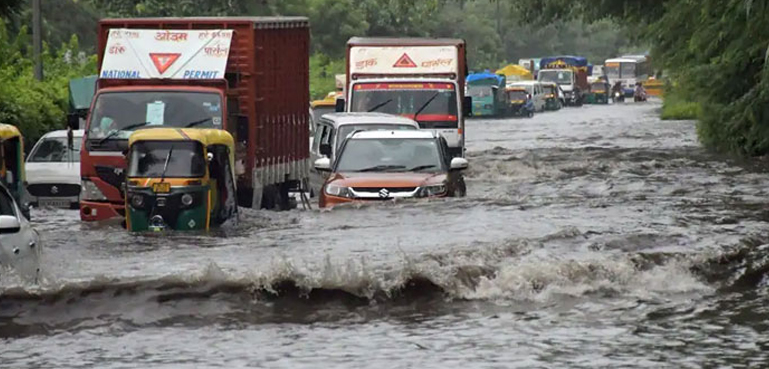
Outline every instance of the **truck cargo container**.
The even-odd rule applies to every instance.
[[[82,180],[81,219],[88,221],[124,216],[124,174],[127,139],[134,130],[156,127],[190,127],[227,129],[236,139],[236,166],[238,201],[241,206],[285,208],[290,204],[288,191],[307,179],[309,172],[309,110],[309,23],[305,17],[249,17],[205,18],[158,18],[106,19],[99,22],[98,59],[100,67],[96,93],[89,114],[81,155],[81,174]]]
[[[344,102],[339,102],[338,111],[357,112],[380,112],[401,115],[416,120],[421,128],[435,131],[446,139],[452,156],[464,156],[465,132],[464,118],[471,113],[471,100],[465,98],[465,79],[467,74],[465,41],[460,39],[398,38],[364,38],[352,37],[347,44],[347,59],[346,98]]]

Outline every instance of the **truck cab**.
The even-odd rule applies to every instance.
[[[464,156],[465,136],[464,118],[471,113],[471,101],[464,96],[466,75],[465,44],[463,40],[454,39],[386,38],[353,38],[348,41],[346,90],[347,96],[343,105],[346,112],[378,112],[398,115],[418,121],[421,129],[430,130],[445,137],[452,156]]]

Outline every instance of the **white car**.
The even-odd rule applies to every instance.
[[[72,149],[68,147],[67,130],[60,130],[47,133],[36,143],[26,161],[26,186],[29,204],[36,207],[78,208],[81,188],[80,163],[80,148],[84,130],[73,131],[73,142]]]
[[[25,280],[37,280],[40,270],[41,245],[38,233],[32,228],[28,220],[22,215],[21,210],[5,186],[0,185],[0,280],[8,269],[13,269],[19,277]]]

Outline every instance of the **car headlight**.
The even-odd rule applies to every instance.
[[[325,186],[325,190],[326,194],[333,196],[342,197],[352,197],[352,194],[349,188],[344,186],[340,186],[331,184],[329,184]]]
[[[192,195],[186,193],[182,195],[181,200],[182,205],[186,207],[191,205],[193,203],[193,199]]]
[[[433,185],[423,186],[421,189],[421,196],[424,197],[429,197],[442,195],[446,193],[446,186],[442,184],[438,185]]]
[[[103,193],[91,180],[86,179],[82,179],[81,192],[81,199],[87,201],[103,201],[107,200],[106,196]]]

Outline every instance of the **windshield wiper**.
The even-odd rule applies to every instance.
[[[135,123],[119,129],[114,129],[108,132],[106,136],[99,140],[98,142],[99,146],[109,139],[113,137],[118,133],[122,131],[135,129],[150,124],[150,122],[142,122],[140,123]]]
[[[188,123],[183,127],[187,128],[190,128],[195,126],[206,122],[212,119],[213,118],[210,117],[206,118]]]
[[[357,172],[364,172],[383,171],[399,169],[404,169],[407,167],[400,165],[378,165],[376,166],[370,167],[358,170]]]
[[[174,149],[174,145],[172,144],[171,148],[170,148],[168,153],[166,159],[163,170],[161,174],[160,182],[162,183],[164,180],[170,159]]]
[[[440,91],[434,94],[415,112],[413,120],[416,121],[417,121],[417,116],[434,100],[440,93]]]
[[[386,105],[393,101],[393,99],[389,99],[375,106],[367,111],[368,112],[373,112]]]
[[[422,165],[420,166],[414,167],[409,169],[408,171],[418,171],[426,169],[435,168],[436,168],[436,165]]]

